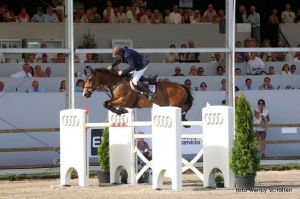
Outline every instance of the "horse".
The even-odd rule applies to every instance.
[[[109,110],[119,115],[126,113],[128,111],[124,108],[147,108],[151,107],[154,103],[161,106],[171,106],[178,107],[182,109],[182,121],[187,121],[185,116],[192,106],[193,102],[193,97],[190,90],[185,86],[180,84],[167,81],[162,81],[156,82],[156,95],[153,101],[148,101],[145,95],[135,91],[131,89],[130,83],[129,79],[123,76],[119,76],[116,71],[104,68],[99,68],[94,70],[91,66],[87,66],[84,70],[85,76],[86,74],[86,79],[82,95],[87,98],[91,97],[91,96],[94,91],[102,86],[106,87],[110,93],[110,99],[104,102],[103,106]]]

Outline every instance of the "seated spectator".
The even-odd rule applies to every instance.
[[[238,64],[239,63],[247,61],[247,57],[245,52],[236,52],[235,55],[235,60]],[[237,49],[238,48],[241,48],[242,46],[242,45],[241,41],[237,41],[235,45]]]
[[[31,68],[30,70],[30,65],[26,63],[26,64],[23,65],[23,70],[16,73],[10,76],[13,78],[31,78],[32,76],[32,74],[30,72]]]
[[[171,53],[173,52],[165,54],[164,59],[164,63],[173,63],[177,61],[178,61],[178,54],[176,53]],[[173,43],[172,45],[171,43],[170,48],[176,48],[176,47]]]
[[[282,75],[291,75],[290,69],[288,64],[284,64],[282,68]]]
[[[194,14],[191,19],[191,24],[196,24],[201,23],[201,15],[199,10],[195,10]]]
[[[187,87],[190,91],[192,87],[191,79],[190,81],[190,79],[186,79],[184,82],[185,87]]]
[[[241,69],[240,68],[236,68],[235,70],[235,74],[236,76],[240,76],[241,74]]]
[[[186,61],[187,55],[187,53],[179,53],[178,55],[179,59],[179,63],[180,61],[181,63]],[[181,44],[181,48],[187,48],[187,45],[185,44]]]
[[[173,8],[173,12],[169,14],[169,17],[170,23],[175,24],[181,24],[182,22],[182,17],[180,13],[179,12],[178,6],[176,5],[174,5]]]
[[[268,124],[269,120],[270,122],[269,112],[265,107],[265,102],[263,99],[259,99],[257,108],[254,111],[254,119],[253,123],[256,124]],[[267,128],[263,127],[257,127],[255,128],[257,143],[257,148],[262,157],[265,157],[265,143],[263,143],[265,140],[266,136],[266,132]]]
[[[27,55],[26,63],[27,62],[28,63],[36,63],[35,54],[31,53]]]
[[[293,60],[293,55],[292,57],[291,53],[283,52],[274,52],[273,54],[272,52],[273,60],[274,61],[278,61],[278,62],[282,61],[286,61],[288,62],[293,61],[292,58]],[[279,42],[277,45],[278,48],[284,47],[288,47],[284,44]]]
[[[221,53],[217,52],[215,53],[211,56],[212,60],[211,63],[217,63],[219,65],[223,66],[224,68],[225,64],[225,60],[222,55]]]
[[[65,55],[62,53],[58,53],[56,59],[55,58],[55,63],[65,63]]]
[[[38,58],[38,62],[41,63],[49,63],[48,59],[48,55],[45,53],[44,52],[39,60]]]
[[[33,78],[35,74],[34,68],[31,66],[30,67],[30,73],[32,76]]]
[[[262,60],[265,61],[266,61],[269,56],[272,56],[272,53],[270,52],[261,52],[259,55]],[[269,39],[264,39],[263,43],[263,47],[266,48],[271,48],[271,44]]]
[[[271,56],[267,56],[266,58],[266,62],[273,62],[273,57]]]
[[[5,57],[3,53],[0,53],[0,63],[5,63]]]
[[[175,74],[172,76],[183,76],[185,75],[181,73],[181,69],[178,65],[175,69]]]
[[[194,57],[192,53],[186,53],[186,58],[185,62],[187,63],[191,63],[194,62],[194,58],[192,57]]]
[[[249,78],[248,77],[245,81],[245,87],[242,89],[245,91],[252,90],[251,85],[252,87],[252,80]]]
[[[275,70],[274,66],[269,66],[268,72],[267,75],[275,75]]]
[[[35,92],[45,92],[45,89],[39,87],[39,83],[38,80],[34,80],[32,83],[32,88],[27,91],[32,93]]]
[[[93,16],[92,22],[95,23],[100,23],[101,21],[101,17],[97,12],[98,8],[97,10],[97,6],[93,6],[91,9]],[[113,12],[114,20],[112,23],[116,23],[115,19],[116,19],[114,14]]]
[[[250,58],[248,62],[247,74],[252,75],[260,75],[262,73],[265,66],[264,62],[258,57],[257,56],[255,52],[250,52],[249,54],[249,58]]]
[[[150,24],[151,23],[151,19],[152,13],[150,9],[147,9],[144,15],[141,17],[140,22],[141,23],[146,24]]]
[[[222,66],[218,66],[216,70],[217,71],[216,74],[218,76],[223,76],[225,73],[225,71],[223,67]]]
[[[296,65],[293,64],[292,66],[291,64],[290,71],[292,75],[295,74],[296,70]]]
[[[215,16],[217,15],[215,10],[214,9],[212,4],[208,4],[207,9],[204,13],[203,16],[203,22],[208,22],[212,23]]]
[[[189,13],[186,11],[185,11],[182,18],[182,23],[186,24],[190,24],[191,23]]]
[[[265,77],[264,80],[263,84],[259,87],[259,90],[274,90],[274,86],[270,84],[270,78],[269,77]]]
[[[32,17],[31,21],[33,22],[40,23],[44,23],[45,21],[45,14],[43,13],[43,9],[42,7],[38,7],[37,9],[37,13]]]
[[[103,22],[106,23],[117,23],[117,19],[116,17],[113,9],[109,9],[108,8],[107,13],[103,18]],[[87,12],[87,22],[85,23],[97,23],[97,20],[95,20],[95,17],[93,13],[91,11],[91,14],[88,14]]]
[[[0,97],[1,97],[5,95],[4,86],[4,82],[0,81]]]
[[[40,65],[36,65],[35,68],[34,78],[35,77],[46,77],[46,75],[44,71],[42,69]]]
[[[221,89],[220,87],[219,91],[226,91],[226,81],[227,80],[223,79],[221,81]]]
[[[54,10],[52,6],[48,6],[47,10],[47,14],[45,16],[45,22],[48,23],[55,23],[59,22],[59,21],[56,14],[55,15]]]
[[[45,77],[52,77],[52,71],[50,67],[47,67],[45,70]]]
[[[60,82],[59,92],[65,92],[66,88],[66,82],[67,81],[63,80]]]
[[[295,19],[295,13],[291,10],[291,6],[288,2],[285,6],[285,10],[284,13],[283,11],[281,15],[282,23],[294,23]]]
[[[197,76],[205,76],[204,73],[205,72],[203,67],[198,67],[197,70]]]
[[[218,24],[223,23],[225,22],[225,14],[224,10],[220,10],[222,9],[218,10],[218,13],[215,17],[214,15],[213,22],[214,23],[220,23]]]
[[[208,89],[207,84],[205,82],[201,82],[199,91],[207,91]]]
[[[128,7],[126,7],[126,23],[136,23],[135,14],[135,9],[133,5],[132,5]]]
[[[27,22],[25,23],[30,22],[30,18],[28,12],[27,14],[27,9],[24,7],[22,7],[20,13],[17,17],[17,22]]]
[[[195,52],[197,53],[192,53],[192,61],[195,62],[199,62],[199,59],[200,53],[199,53]],[[188,43],[188,48],[195,48],[195,44],[193,40],[189,40]]]
[[[170,10],[166,9],[164,12],[164,17],[165,15],[164,19],[164,23],[167,24],[171,24],[172,22],[170,16]]]
[[[296,12],[295,23],[300,23],[300,8],[299,9],[298,8]]]
[[[14,11],[11,9],[9,9],[7,5],[4,5],[2,6],[3,12],[2,16],[4,17],[4,22],[16,22],[16,18],[17,18],[15,15]]]
[[[196,66],[191,66],[190,70],[188,74],[188,76],[197,76],[197,71]]]
[[[152,159],[151,150],[147,142],[144,141],[144,138],[139,138],[137,142],[137,147],[141,153],[145,156],[146,159],[150,160]]]
[[[160,15],[159,10],[154,10],[151,18],[151,22],[152,24],[156,24],[163,23],[163,19],[161,13]]]
[[[296,52],[294,58],[294,60],[292,60],[299,63],[300,61],[300,52]],[[300,47],[300,44],[298,44],[297,47]]]
[[[91,53],[87,53],[86,56],[86,61],[85,59],[84,63],[96,63],[96,61],[94,59],[94,55]]]
[[[78,79],[76,83],[75,90],[75,92],[82,92],[84,88],[85,83],[84,80],[80,79]]]

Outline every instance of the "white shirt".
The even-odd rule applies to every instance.
[[[169,16],[171,23],[176,24],[181,24],[181,15],[178,13],[172,12],[172,14],[171,12]]]
[[[260,111],[256,108],[255,110],[260,114],[259,117],[260,118],[256,118],[254,115],[254,124],[261,124],[262,122],[262,116],[266,117],[269,113],[267,109],[264,109],[262,113],[260,113]],[[268,129],[261,127],[256,127],[255,130],[258,131],[265,131]]]
[[[247,73],[252,74],[256,74],[262,71],[263,68],[264,70],[265,65],[263,61],[258,57],[253,58],[255,59],[250,59],[248,62]]]
[[[295,13],[292,11],[284,11],[283,13],[282,11],[281,18],[283,23],[294,23],[295,17]]]
[[[32,76],[32,74],[30,73],[26,73],[22,70],[23,71],[20,71],[10,76],[13,78],[31,78]]]
[[[260,14],[256,12],[252,13],[248,16],[248,22],[251,23],[251,28],[261,27],[260,26]]]
[[[300,62],[300,59],[297,57],[295,57],[294,60],[296,62]]]
[[[292,75],[292,74],[289,70],[287,74],[285,71],[282,71],[282,75]]]

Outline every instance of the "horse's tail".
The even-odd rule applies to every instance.
[[[187,98],[185,104],[185,109],[187,109],[182,111],[188,112],[188,110],[192,107],[194,98],[193,97],[191,92],[190,89],[189,90],[186,86],[182,85],[182,87],[186,90],[187,96]]]

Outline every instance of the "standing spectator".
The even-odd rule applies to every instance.
[[[135,10],[133,5],[132,5],[130,6],[129,6],[126,12],[126,23],[134,23],[136,22],[135,17]]]
[[[64,92],[66,89],[66,81],[64,80],[63,79],[60,83],[59,92]]]
[[[16,73],[10,76],[13,78],[31,78],[32,76],[32,74],[30,72],[31,68],[30,70],[30,65],[26,63],[26,64],[23,65],[23,70]]]
[[[20,13],[17,17],[17,22],[27,22],[25,23],[30,22],[30,18],[27,12],[27,9],[24,7],[22,7]]]
[[[37,9],[37,13],[32,17],[31,21],[33,22],[40,23],[44,23],[45,21],[45,14],[43,13],[43,9],[42,7],[38,7]]]
[[[265,66],[264,62],[258,57],[257,56],[255,52],[250,52],[249,55],[250,58],[248,62],[247,73],[247,74],[252,75],[260,75],[262,73]]]
[[[252,90],[251,85],[252,87],[252,80],[249,78],[248,77],[245,81],[245,87],[242,89],[245,91]]]
[[[40,65],[36,65],[35,68],[34,78],[35,77],[46,77],[46,75],[44,71],[42,69]]]
[[[190,79],[186,79],[184,82],[185,87],[189,89],[190,91],[192,87],[191,79],[190,81]]]
[[[107,13],[113,13],[113,10],[112,1],[108,0],[110,1],[106,1],[106,8],[103,12],[103,17],[105,17],[109,14]],[[108,18],[110,18],[109,16]]]
[[[93,23],[100,23],[101,21],[101,17],[98,13],[98,11],[97,6],[94,6],[90,9],[92,10],[93,18]],[[114,14],[113,16],[115,17]],[[115,21],[114,22],[115,24]]]
[[[178,54],[176,53],[170,52],[172,53],[169,53],[165,54],[164,59],[164,63],[173,63],[177,61],[178,61]],[[170,48],[176,48],[176,47],[173,43],[172,45],[171,43]]]
[[[31,93],[36,92],[45,92],[45,89],[39,87],[39,84],[38,80],[34,80],[32,83],[32,88],[27,91]]]
[[[217,15],[215,10],[214,9],[212,4],[208,4],[207,9],[204,13],[203,16],[203,22],[208,22],[212,23],[215,16]]]
[[[118,14],[117,12],[116,18],[119,19],[119,23],[126,23],[126,15],[124,11],[125,11],[125,9],[123,5],[120,5],[118,9]]]
[[[285,10],[286,11],[282,12],[281,17],[282,23],[294,23],[295,19],[295,13],[291,10],[291,6],[288,2],[285,6]]]
[[[274,86],[270,84],[270,78],[269,77],[265,77],[264,79],[263,86],[262,84],[259,88],[259,90],[274,90]]]
[[[294,65],[291,65],[290,70],[291,74],[294,75],[296,71],[296,65],[292,64]]]
[[[197,76],[205,76],[204,73],[204,68],[202,67],[198,67],[197,70]]]
[[[288,64],[284,64],[282,68],[282,75],[291,75],[290,69]]]
[[[263,99],[259,99],[257,108],[254,111],[254,124],[268,124],[269,120],[270,122],[269,112],[265,107],[265,102]],[[265,141],[266,137],[266,132],[267,128],[265,127],[256,127],[255,130],[256,134],[256,138],[258,143],[257,147],[259,152],[260,152],[262,157],[265,157],[265,143],[261,143]]]
[[[225,73],[223,66],[218,66],[216,70],[216,75],[219,76],[223,76]]]
[[[54,10],[52,6],[49,6],[47,9],[47,14],[45,16],[45,22],[48,23],[58,23],[59,21],[56,14],[55,15]]]
[[[278,34],[279,24],[279,20],[277,15],[278,13],[277,9],[273,9],[272,14],[273,15],[269,16],[268,23],[268,38],[270,39],[271,43],[272,46],[276,46],[276,45],[278,42]]]
[[[179,12],[178,7],[179,6],[175,5],[173,7],[173,11],[174,12],[170,13],[169,18],[170,16],[170,22],[174,24],[181,24],[182,20],[182,17]]]
[[[141,6],[140,8],[139,6],[139,10],[140,12],[136,15],[136,19],[139,24],[140,22],[140,21],[143,15],[144,16],[146,14],[146,10],[145,7]]]
[[[164,23],[168,24],[172,24],[172,21],[170,17],[170,10],[166,9],[164,12],[164,17],[165,15],[164,19]]]
[[[298,8],[296,12],[295,23],[300,23],[300,8],[299,9]]]
[[[1,97],[5,95],[4,86],[4,82],[0,81],[0,97]]]
[[[78,79],[76,83],[75,90],[75,92],[82,92],[84,88],[84,84],[85,84],[84,80],[80,79]]]
[[[172,76],[183,76],[185,75],[181,73],[181,69],[178,65],[175,69],[175,74]]]
[[[274,66],[269,66],[268,72],[267,75],[275,75],[275,70]]]
[[[226,81],[227,80],[223,79],[221,81],[221,89],[220,87],[219,91],[226,91]]]
[[[236,22],[239,23],[246,23],[248,22],[246,9],[244,5],[240,5],[239,8],[239,10],[237,14],[236,15]]]
[[[140,22],[140,23],[149,24],[151,23],[151,19],[152,13],[150,9],[147,9],[144,15],[141,17]]]
[[[194,24],[202,23],[201,22],[201,15],[199,10],[195,10],[194,14],[191,19],[191,23]]]
[[[260,42],[260,14],[256,12],[256,8],[255,6],[251,6],[250,9],[250,15],[248,17],[248,22],[251,23],[251,37],[254,38],[259,42]]]
[[[200,89],[198,90],[203,91],[207,91],[208,89],[207,84],[205,82],[201,82],[200,87]]]
[[[45,77],[52,77],[52,71],[50,67],[47,67],[45,70]]]
[[[197,76],[197,71],[196,66],[191,66],[190,70],[188,74],[188,76]]]
[[[160,15],[159,10],[155,10],[154,9],[153,14],[151,18],[151,23],[155,24],[162,23],[163,23],[163,20],[161,14]]]

